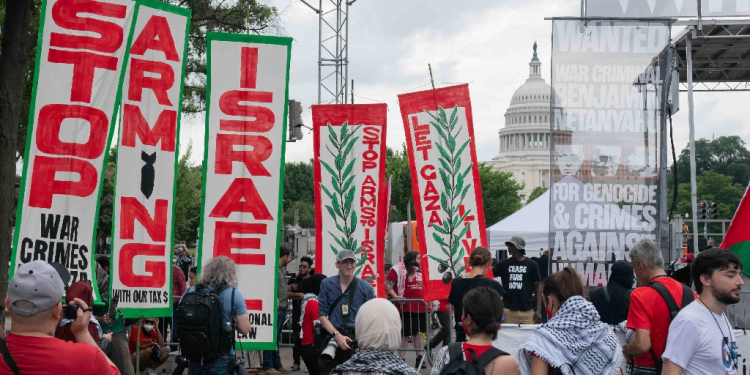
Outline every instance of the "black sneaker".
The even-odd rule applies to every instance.
[[[422,369],[426,369],[426,364],[422,361],[423,357],[424,356],[420,355],[416,357],[416,359],[415,368]],[[417,367],[420,365],[421,362],[421,367]]]

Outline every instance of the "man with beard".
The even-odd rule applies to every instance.
[[[692,263],[692,276],[695,288],[699,295],[698,300],[682,309],[670,325],[666,349],[663,355],[664,365],[662,374],[670,375],[715,374],[734,375],[738,373],[737,345],[729,322],[724,312],[727,305],[739,303],[743,282],[740,276],[743,266],[738,256],[731,251],[719,249],[712,249],[701,252]]]

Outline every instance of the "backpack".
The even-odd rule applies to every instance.
[[[654,288],[659,293],[667,305],[670,314],[669,321],[671,323],[677,315],[681,309],[685,307],[689,304],[694,301],[695,298],[691,288],[682,283],[682,301],[681,306],[678,307],[674,299],[664,285],[655,281],[652,281],[644,286]],[[660,357],[657,357],[652,347],[648,349],[655,365],[656,373],[661,375],[663,366],[663,362]]]
[[[448,345],[449,361],[440,371],[440,375],[485,375],[484,367],[498,356],[508,355],[510,354],[493,347],[490,348],[478,358],[472,349],[468,348],[471,358],[471,362],[463,360],[463,350],[462,343],[452,343]]]
[[[228,286],[222,285],[214,290],[209,289],[199,283],[194,290],[186,294],[181,298],[176,313],[179,324],[177,329],[180,340],[180,347],[182,355],[190,361],[197,363],[207,363],[217,358],[221,355],[228,355],[232,345],[229,335],[234,339],[234,328],[225,333],[222,326],[221,303],[219,296]],[[232,293],[232,302],[234,299],[234,287]]]

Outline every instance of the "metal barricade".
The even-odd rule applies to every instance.
[[[750,291],[745,291],[740,293],[740,299],[739,303],[728,306],[726,312],[727,317],[733,327],[745,330],[750,329]]]
[[[279,347],[294,347],[296,339],[294,335],[293,327],[294,329],[293,312],[293,305],[295,301],[299,301],[302,299],[296,298],[288,298],[288,307],[286,311],[286,316],[283,322],[277,322],[282,325],[281,338],[279,343]]]
[[[411,352],[422,353],[422,357],[420,362],[415,365],[418,372],[426,360],[432,366],[432,352],[429,346],[430,341],[432,337],[431,328],[431,318],[432,312],[429,305],[426,301],[418,299],[391,299],[390,301],[398,308],[402,323],[402,335],[401,344],[398,349],[399,353]],[[411,342],[413,348],[408,348]],[[412,332],[418,332],[413,335]]]

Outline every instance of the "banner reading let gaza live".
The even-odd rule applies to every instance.
[[[126,47],[125,38],[129,35],[135,2],[127,0],[78,1],[64,0],[48,0],[43,3],[41,17],[22,182],[20,192],[10,277],[21,264],[40,259],[65,265],[72,275],[71,281],[90,281],[95,285],[94,259],[95,241],[102,176],[114,127],[120,79]],[[95,287],[95,299],[100,299]]]
[[[487,245],[481,190],[473,131],[473,123],[468,84],[399,95],[399,102],[406,135],[412,181],[416,181],[412,188],[417,219],[425,300],[446,299],[450,290],[450,281],[466,272],[469,267],[468,256],[475,247]]]
[[[135,11],[133,28],[128,40],[127,64],[122,79],[122,119],[119,136],[117,171],[115,181],[111,268],[111,296],[119,299],[118,307],[126,317],[160,317],[172,315],[172,290],[171,286],[174,200],[178,154],[178,137],[182,98],[183,74],[187,51],[187,40],[190,21],[190,10],[152,0],[139,0]]]
[[[214,257],[227,256],[237,264],[238,289],[244,296],[252,328],[248,335],[237,334],[237,349],[250,350],[266,350],[276,348],[276,323],[277,299],[278,251],[281,241],[282,198],[288,93],[288,81],[292,38],[249,35],[208,33],[208,85],[201,226],[198,267],[204,265]]]
[[[315,133],[314,142],[315,207],[316,217],[316,270],[326,275],[334,275],[338,273],[335,265],[337,253],[342,250],[351,250],[360,257],[356,265],[355,275],[368,282],[374,287],[379,297],[385,298],[384,273],[384,233],[386,229],[385,182],[385,165],[387,104],[371,104],[367,105],[312,105],[313,128]]]
[[[553,92],[551,122],[553,160],[550,205],[550,239],[552,273],[570,265],[578,270],[585,285],[594,287],[606,285],[609,274],[609,265],[617,260],[630,260],[627,250],[644,237],[657,240],[659,216],[659,154],[662,89],[668,64],[660,54],[669,40],[669,27],[666,21],[637,22],[633,21],[593,21],[584,23],[568,20],[553,20],[552,88]]]

